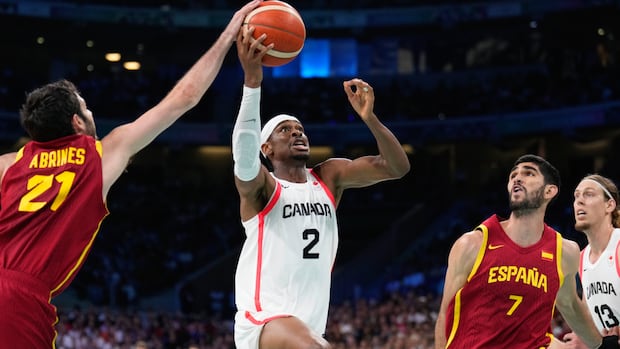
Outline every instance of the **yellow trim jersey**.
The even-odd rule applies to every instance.
[[[0,307],[4,312],[0,320],[0,348],[51,348],[54,337],[55,308],[50,304],[51,298],[59,294],[70,284],[85,261],[102,222],[108,213],[102,194],[102,156],[100,143],[92,137],[84,135],[72,135],[48,142],[28,142],[17,154],[15,162],[8,168],[2,180],[0,195]]]
[[[46,143],[29,142],[19,152],[15,163],[8,168],[2,182],[0,221],[0,268],[8,269],[28,274],[44,282],[49,288],[53,296],[61,292],[75,276],[85,259],[102,221],[108,213],[102,195],[102,174],[100,145],[92,136],[74,135]]]
[[[472,349],[509,347],[519,349],[546,348],[550,342],[550,325],[555,306],[556,295],[563,281],[563,275],[561,270],[562,246],[561,235],[546,225],[541,238],[536,244],[526,247],[519,246],[508,237],[501,226],[498,215],[493,215],[476,228],[483,233],[483,243],[479,250],[475,264],[464,286],[459,290],[451,301],[447,310],[446,321],[447,348]]]

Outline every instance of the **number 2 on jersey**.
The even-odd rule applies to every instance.
[[[302,238],[305,240],[310,240],[308,244],[303,248],[303,259],[319,259],[319,253],[315,252],[311,252],[311,250],[319,241],[319,231],[315,229],[305,229],[302,234]]]
[[[20,199],[19,211],[26,212],[34,212],[39,210],[44,207],[47,203],[46,201],[35,201],[40,195],[51,189],[54,181],[60,183],[60,187],[50,208],[53,212],[59,208],[66,198],[72,186],[75,177],[75,173],[70,171],[65,171],[57,175],[35,175],[29,178],[27,185],[28,192]]]

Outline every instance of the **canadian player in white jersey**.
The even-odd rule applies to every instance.
[[[247,221],[243,222],[247,239],[240,256],[236,277],[237,298],[235,303],[246,312],[238,314],[259,325],[272,317],[296,314],[303,319],[313,332],[320,333],[325,329],[330,296],[330,273],[335,259],[338,242],[338,235],[333,196],[323,186],[320,180],[309,171],[305,183],[298,183],[277,179],[276,190],[264,210]],[[273,251],[276,253],[260,253],[260,251]],[[309,295],[313,295],[311,299],[303,299]]]
[[[574,191],[574,201],[575,229],[584,232],[588,240],[588,245],[582,250],[579,273],[582,286],[582,299],[587,305],[595,323],[602,334],[618,334],[618,327],[620,323],[620,266],[618,245],[620,241],[620,214],[617,205],[619,197],[617,187],[611,179],[595,174],[583,178]],[[564,348],[580,349],[587,348],[573,332],[564,335]]]
[[[264,46],[265,35],[249,42],[253,28],[237,37],[238,56],[244,71],[243,95],[232,138],[235,182],[240,198],[240,217],[246,232],[246,239],[237,265],[235,291],[236,312],[234,333],[236,349],[309,348],[331,348],[324,335],[327,320],[332,270],[338,245],[336,209],[345,189],[364,187],[383,181],[400,178],[410,171],[410,162],[400,143],[390,130],[382,124],[374,112],[374,91],[369,84],[359,79],[344,81],[343,87],[350,104],[375,138],[380,154],[359,157],[355,159],[331,158],[311,168],[307,168],[310,151],[308,138],[300,121],[294,116],[282,114],[271,119],[260,129],[260,98],[263,75],[261,59],[273,45]],[[261,163],[260,152],[266,163]]]
[[[581,254],[580,274],[583,292],[583,298],[586,302],[596,324],[600,331],[620,325],[620,263],[618,259],[618,249],[620,241],[620,229],[614,229],[611,234],[609,242],[597,259],[593,261],[589,256],[593,254],[591,245],[586,246]]]

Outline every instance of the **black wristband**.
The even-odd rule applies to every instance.
[[[597,349],[616,349],[620,348],[620,346],[618,342],[619,338],[617,335],[609,335],[611,336],[607,336],[603,337],[603,340],[601,346]]]

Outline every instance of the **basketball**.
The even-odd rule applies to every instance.
[[[276,0],[268,0],[263,2],[255,9],[247,15],[244,21],[244,26],[246,31],[250,26],[256,27],[252,37],[256,39],[264,33],[268,36],[262,44],[267,45],[273,43],[274,47],[266,53],[262,62],[264,66],[271,67],[281,66],[293,60],[302,50],[306,36],[306,31],[304,23],[298,11],[292,6],[285,2]]]

